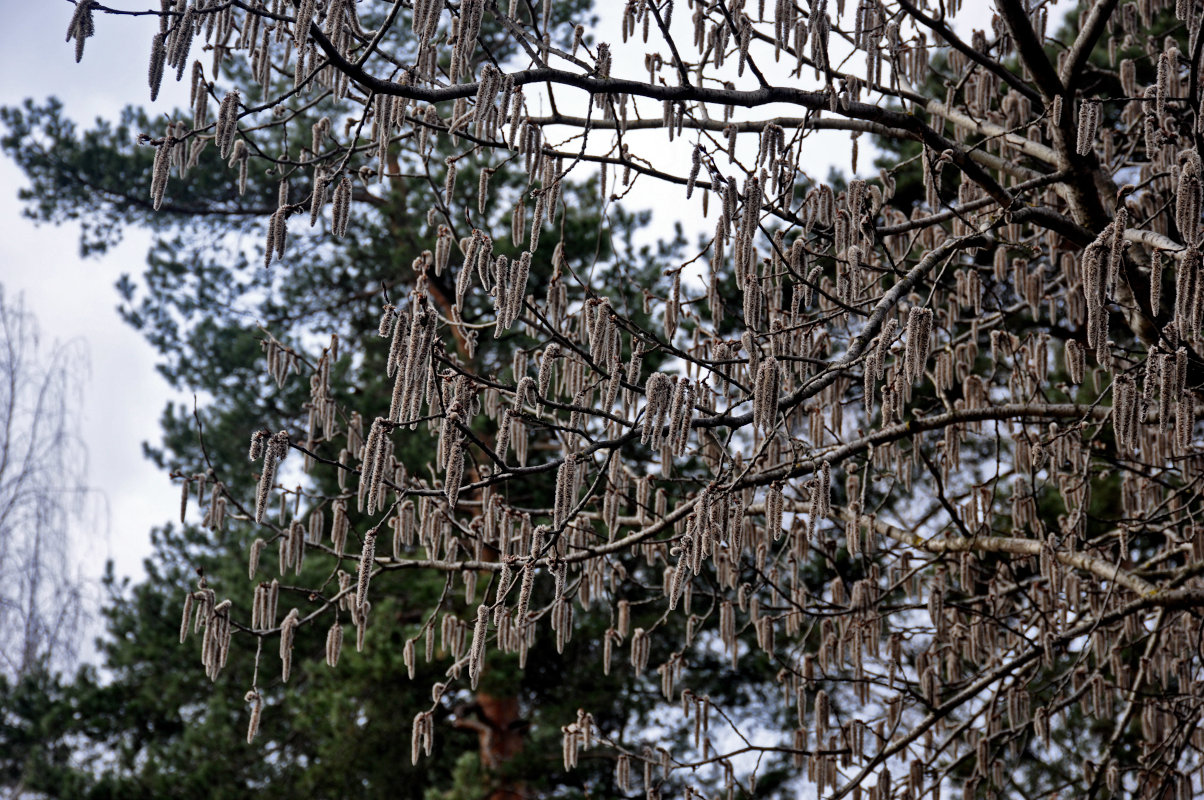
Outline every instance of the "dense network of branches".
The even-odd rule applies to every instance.
[[[567,642],[581,614],[609,619],[596,666],[655,686],[694,730],[688,741],[658,741],[658,726],[602,728],[585,708],[562,724],[564,768],[586,753],[612,758],[622,793],[748,796],[771,765],[829,798],[1128,796],[1186,799],[1202,790],[1204,535],[1198,426],[1204,301],[1199,29],[1204,8],[1193,0],[1096,0],[1073,10],[1057,36],[1046,2],[998,0],[988,29],[958,34],[957,3],[916,0],[632,0],[595,28],[529,0],[162,0],[161,11],[126,12],[79,0],[68,32],[80,55],[100,13],[157,13],[149,76],[152,98],[167,74],[191,80],[192,113],[142,137],[157,152],[148,191],[164,209],[191,169],[226,169],[240,191],[253,170],[279,177],[262,253],[265,268],[290,271],[290,228],[319,224],[334,237],[356,237],[352,208],[403,190],[428,193],[430,250],[404,254],[413,267],[387,290],[368,287],[362,302],[382,305],[378,341],[263,340],[268,369],[280,384],[309,381],[308,425],[277,431],[247,420],[259,485],[198,466],[184,493],[198,487],[209,526],[257,524],[249,558],[255,607],[237,608],[203,578],[186,600],[180,638],[199,632],[205,669],[217,680],[230,646],[276,650],[287,682],[299,628],[328,628],[326,660],[335,667],[346,635],[373,646],[375,595],[401,592],[413,571],[446,574],[443,597],[404,633],[405,662],[443,660],[447,674],[412,725],[415,762],[439,735],[432,711],[477,687],[495,652],[525,654],[539,636]],[[668,186],[684,221],[706,220],[696,250],[647,287],[616,286],[616,272],[564,254],[565,186],[590,179],[601,211],[644,187]],[[877,176],[824,186],[804,169],[837,131],[850,135],[854,171],[860,135],[872,135],[891,155]],[[693,691],[694,669],[718,658],[737,672],[757,664],[771,680],[751,710]],[[375,408],[335,400],[338,363],[384,351],[393,399]],[[265,655],[246,697],[254,738],[270,672]],[[286,576],[314,558],[328,565],[326,581],[296,586]],[[497,171],[520,172],[524,189],[498,210]],[[476,202],[459,203],[457,174],[477,181]],[[488,44],[501,36],[518,54],[500,60]]]

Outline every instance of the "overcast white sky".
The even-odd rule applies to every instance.
[[[141,576],[141,560],[149,551],[149,529],[177,515],[179,495],[167,477],[142,458],[141,442],[158,440],[158,417],[171,394],[154,368],[155,354],[138,333],[122,323],[115,310],[118,298],[112,286],[122,272],[140,276],[149,238],[136,232],[102,259],[80,260],[77,227],[38,227],[22,217],[15,193],[24,179],[13,163],[0,158],[0,280],[11,297],[23,292],[27,307],[37,315],[46,338],[85,340],[91,355],[92,372],[80,418],[90,454],[90,483],[105,499],[107,509],[98,529],[79,530],[79,538],[93,544],[81,553],[88,575],[100,576],[105,558],[114,558],[119,575]],[[76,65],[64,35],[72,8],[66,0],[0,0],[5,25],[0,35],[0,104],[13,105],[30,96],[41,100],[53,94],[63,100],[68,115],[83,125],[99,116],[111,118],[128,102],[147,102],[146,67],[154,19],[96,15],[97,35],[88,42],[82,65]],[[848,170],[847,138],[839,134],[807,155],[813,178],[824,178],[831,163]],[[678,189],[668,195],[640,192],[642,201],[674,212],[656,215],[654,224],[669,226],[680,213]],[[971,4],[958,22],[958,28],[984,27],[989,20],[988,4]],[[180,86],[167,79],[158,106],[164,109],[185,98]],[[111,5],[126,8],[147,8],[158,3],[116,0]],[[864,173],[873,158],[864,145],[860,164]],[[608,38],[616,31],[605,29],[601,38]]]
[[[118,574],[140,576],[142,559],[149,551],[149,528],[178,514],[178,495],[167,478],[142,457],[141,442],[158,440],[157,419],[169,396],[167,386],[154,369],[154,351],[116,313],[118,298],[112,286],[122,272],[141,273],[149,237],[133,235],[103,259],[79,259],[77,226],[39,227],[21,217],[16,192],[25,180],[13,162],[0,158],[0,280],[10,298],[23,293],[27,307],[37,316],[44,339],[85,340],[90,355],[91,373],[80,418],[89,453],[90,484],[104,497],[98,529],[79,530],[77,540],[92,543],[82,554],[86,574],[100,577],[106,557],[114,558]],[[13,106],[29,96],[40,100],[52,95],[62,99],[70,116],[81,123],[103,116],[112,118],[125,103],[146,100],[146,63],[153,20],[97,18],[98,35],[89,41],[83,64],[74,64],[73,47],[63,40],[73,7],[62,0],[0,0],[5,22],[0,35],[0,104]]]

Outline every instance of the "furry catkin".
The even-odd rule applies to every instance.
[[[471,688],[475,691],[484,667],[486,644],[486,638],[488,631],[489,607],[483,603],[478,608],[469,658],[469,671]]]
[[[263,699],[261,694],[257,691],[253,690],[249,690],[244,697],[244,701],[250,705],[250,710],[246,740],[248,744],[252,744],[258,732],[260,725],[263,706]]]
[[[903,370],[908,382],[917,383],[923,378],[930,345],[933,311],[927,308],[912,307],[909,312],[906,329],[907,344]]]
[[[291,674],[293,654],[293,647],[296,630],[300,622],[300,617],[297,608],[292,608],[280,625],[280,641],[279,650],[282,667],[281,678],[283,682],[287,682]]]
[[[76,42],[75,51],[75,62],[80,62],[83,56],[86,39],[94,35],[95,31],[92,9],[96,4],[96,0],[77,0],[73,14],[67,30],[66,42],[74,38]]]
[[[343,629],[341,624],[336,621],[331,627],[328,632],[326,643],[325,657],[327,665],[332,668],[337,666],[341,652],[343,640]]]
[[[351,179],[346,173],[338,183],[333,195],[333,206],[332,233],[339,238],[343,238],[346,234],[349,221],[353,187]]]
[[[171,168],[172,149],[178,142],[173,135],[169,134],[164,137],[161,143],[156,149],[152,170],[152,179],[150,193],[154,209],[159,210],[162,204]]]
[[[1081,103],[1077,133],[1076,151],[1079,156],[1086,156],[1092,152],[1099,128],[1101,112],[1101,103],[1097,100],[1085,100]]]
[[[239,91],[235,89],[225,95],[220,105],[215,130],[215,141],[222,159],[228,159],[233,149],[237,130],[238,114],[241,98]]]
[[[259,431],[252,437],[251,454],[253,460],[261,456],[263,460],[256,498],[255,523],[262,523],[271,491],[274,485],[277,466],[287,456],[289,448],[289,437],[285,430],[269,437],[266,431]]]
[[[376,531],[372,530],[365,534],[359,566],[355,603],[355,608],[363,608],[367,602],[367,597],[372,570],[375,564]]]
[[[773,356],[767,356],[760,364],[756,372],[755,388],[753,394],[753,425],[764,433],[768,433],[775,427],[778,409],[780,372],[777,359]]]

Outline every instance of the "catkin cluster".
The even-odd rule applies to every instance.
[[[266,631],[275,628],[277,624],[277,611],[280,585],[278,579],[273,579],[270,583],[262,582],[256,585],[252,605],[251,628],[256,631]]]
[[[386,482],[392,478],[394,444],[391,435],[395,425],[391,421],[379,416],[373,422],[363,448],[358,497],[359,509],[370,516],[385,508]]]
[[[182,615],[179,638],[181,644],[185,641],[189,630],[191,617],[192,632],[202,634],[202,644],[201,661],[210,680],[216,681],[218,674],[227,662],[233,628],[230,617],[232,602],[228,599],[217,604],[215,592],[208,587],[202,578],[197,590],[186,595]]]
[[[907,381],[914,384],[923,379],[930,348],[933,317],[932,309],[913,307],[909,311],[905,333],[906,337],[906,347],[903,365],[903,372]]]
[[[281,681],[287,682],[291,674],[293,659],[293,649],[296,632],[300,624],[300,615],[298,609],[292,608],[280,624],[280,634],[279,653],[281,661]]]
[[[416,765],[422,753],[429,757],[433,747],[433,734],[434,730],[432,713],[428,711],[417,713],[413,721],[412,738],[412,764]]]
[[[252,462],[263,459],[256,497],[255,522],[262,522],[272,488],[274,487],[276,471],[279,463],[287,456],[289,449],[289,438],[287,430],[272,434],[265,430],[259,430],[252,434],[249,457]]]
[[[647,403],[644,413],[641,442],[654,448],[659,448],[663,437],[663,429],[667,418],[671,410],[671,403],[675,381],[663,372],[653,372],[647,379],[644,391]]]
[[[407,309],[395,313],[389,306],[381,320],[380,331],[382,336],[392,336],[386,369],[387,375],[395,378],[388,419],[390,423],[410,424],[420,413],[423,402],[427,400],[432,347],[436,340],[436,314],[423,297],[417,296]]]
[[[66,41],[75,40],[75,60],[78,64],[82,59],[86,40],[95,34],[95,29],[92,11],[96,4],[95,0],[77,0],[73,14],[67,30]]]
[[[601,614],[603,672],[625,646],[636,678],[657,676],[665,702],[681,700],[688,753],[615,739],[616,781],[624,793],[734,793],[741,767],[709,724],[741,718],[695,692],[700,651],[711,647],[738,674],[750,656],[773,664],[792,720],[770,746],[748,737],[740,745],[823,794],[920,797],[956,786],[969,796],[1004,792],[1010,759],[1042,749],[1068,763],[1085,751],[1064,735],[1068,719],[1120,721],[1147,742],[1133,771],[1116,748],[1094,748],[1081,776],[1059,775],[1060,792],[1125,794],[1139,785],[1189,797],[1196,639],[1190,613],[1204,549],[1196,423],[1204,300],[1203,196],[1190,44],[1204,19],[1196,3],[1146,0],[1084,8],[1084,29],[1101,37],[1098,49],[1049,45],[1045,7],[1012,8],[962,42],[896,2],[695,3],[670,27],[674,3],[629,1],[620,15],[623,42],[646,42],[645,78],[611,78],[620,53],[550,3],[420,0],[384,8],[365,25],[353,0],[235,3],[165,0],[147,74],[153,98],[167,69],[191,73],[189,121],[170,120],[155,146],[150,199],[160,209],[168,185],[217,157],[237,171],[245,208],[266,206],[265,266],[284,256],[289,217],[308,209],[312,228],[331,205],[330,233],[346,238],[354,201],[369,215],[430,189],[400,241],[426,241],[395,261],[413,268],[385,276],[377,349],[393,389],[387,414],[336,383],[379,361],[358,348],[345,360],[300,330],[263,341],[270,377],[284,390],[290,372],[311,371],[307,404],[281,419],[305,419],[305,429],[252,435],[251,460],[262,460],[254,517],[261,524],[290,442],[338,479],[280,492],[280,518],[248,551],[252,634],[278,637],[286,682],[301,625],[326,627],[325,663],[338,665],[348,619],[363,649],[372,604],[420,567],[448,577],[444,598],[405,640],[402,659],[413,678],[418,657],[451,659],[429,707],[414,718],[412,760],[432,749],[434,723],[451,694],[480,687],[490,646],[524,660],[550,626],[558,652],[570,647],[576,616]],[[600,213],[654,181],[672,183],[698,202],[713,237],[691,261],[581,255],[582,170],[597,167]],[[828,127],[849,133],[852,170],[862,134],[920,141],[918,157],[835,187],[805,180],[811,132]],[[277,609],[281,584],[324,548],[328,520],[332,555],[359,562],[336,571],[338,594],[306,611]],[[202,661],[214,678],[228,654],[231,606],[203,584],[187,595],[180,635],[205,630]],[[566,770],[607,734],[584,709],[560,726]],[[208,473],[184,480],[182,503],[212,480],[205,523],[218,530],[239,492]],[[592,99],[583,119],[546,104],[545,86],[574,86]],[[80,55],[99,4],[79,0],[67,34]],[[488,46],[495,25],[530,63],[515,69]],[[649,157],[638,139],[659,130],[679,157]],[[266,696],[252,679],[248,741],[255,737]],[[942,53],[943,96],[930,97],[930,53]],[[269,542],[279,547],[279,578],[259,573]],[[799,111],[788,118],[766,104],[785,96]],[[402,464],[425,442],[434,458]]]
[[[1076,146],[1077,155],[1086,156],[1092,152],[1098,133],[1101,115],[1101,103],[1097,100],[1083,100],[1079,112]]]
[[[768,355],[760,364],[756,371],[756,377],[753,395],[753,426],[763,433],[768,434],[774,429],[778,413],[780,372],[777,358]]]
[[[168,132],[157,146],[153,163],[150,193],[154,209],[157,210],[161,207],[172,167],[173,151],[178,143],[177,138],[172,132]]]

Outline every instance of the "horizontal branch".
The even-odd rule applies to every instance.
[[[1085,553],[1051,548],[1040,540],[992,535],[969,538],[958,536],[927,539],[920,535],[889,524],[862,514],[862,519],[869,520],[877,531],[903,544],[910,545],[934,554],[970,552],[991,552],[1030,556],[1039,556],[1044,549],[1051,558],[1062,564],[1091,574],[1104,581],[1111,581],[1131,591],[1140,597],[1152,597],[1159,591],[1157,586],[1101,558]],[[846,509],[841,513],[845,520],[851,519],[852,515]]]
[[[881,429],[861,438],[842,445],[814,458],[771,469],[749,478],[742,485],[758,485],[814,473],[825,462],[834,465],[877,446],[909,438],[919,433],[942,429],[954,424],[995,420],[1048,419],[1077,419],[1103,422],[1113,413],[1110,407],[1069,404],[1039,404],[1019,403],[957,410],[943,414],[917,418]]]

